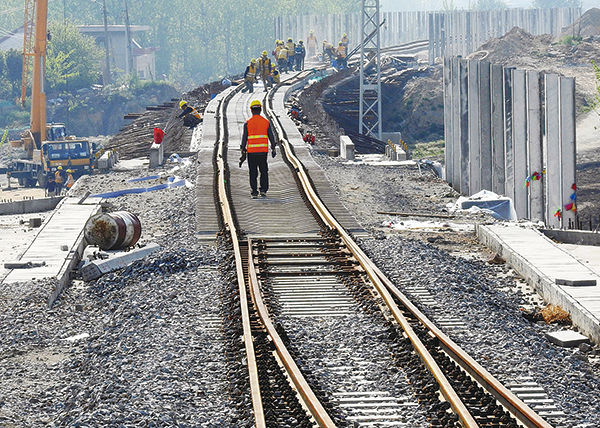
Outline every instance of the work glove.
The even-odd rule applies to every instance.
[[[273,158],[277,157],[276,156],[276,151],[274,148],[271,153]]]
[[[246,151],[242,151],[239,161],[239,167],[241,168],[243,164],[247,157]]]

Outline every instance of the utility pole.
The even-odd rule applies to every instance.
[[[105,66],[103,72],[103,83],[105,87],[110,83],[110,67],[109,44],[109,38],[107,21],[107,17],[106,0],[103,0],[103,20],[104,24],[105,46]]]
[[[362,0],[361,29],[362,27],[360,58],[360,90],[359,123],[359,133],[379,139],[381,139],[382,128],[381,111],[381,85],[380,78],[381,74],[380,61],[380,5],[379,0]]]
[[[128,7],[127,0],[124,0],[125,14],[125,20],[126,42],[126,67],[125,71],[128,76],[133,70],[133,64],[132,41],[130,23],[128,13]]]

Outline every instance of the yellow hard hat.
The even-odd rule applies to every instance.
[[[293,41],[291,37],[287,39],[288,42],[292,42]]]
[[[183,100],[179,103],[180,108],[183,108],[183,106],[187,105],[187,102]]]
[[[323,41],[324,44],[328,42],[327,41],[325,38]]]
[[[312,34],[315,32],[312,30],[310,30],[309,33]]]
[[[251,64],[255,64],[257,62],[255,58],[252,58],[250,62]]]
[[[58,170],[62,170],[63,169],[62,166],[58,166]]]
[[[298,43],[301,44],[303,44],[303,40],[300,39]]]
[[[348,35],[345,33],[343,33],[344,38],[346,36]]]
[[[339,40],[338,45],[341,46],[342,44],[341,40],[340,42]]]
[[[260,101],[255,99],[250,104],[250,108],[252,109],[254,107],[261,107],[262,109],[262,105]]]
[[[262,53],[263,56],[267,56],[268,54],[269,53],[265,50],[263,50]]]
[[[74,171],[70,169],[67,169],[66,172],[69,173],[73,173]]]

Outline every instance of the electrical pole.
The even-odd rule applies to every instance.
[[[360,58],[360,96],[359,119],[359,133],[379,139],[381,139],[382,128],[381,111],[381,85],[380,78],[381,74],[380,61],[380,7],[379,0],[362,0],[361,29],[362,27]]]
[[[125,20],[126,42],[126,67],[125,71],[128,76],[133,70],[133,64],[132,41],[130,23],[128,13],[128,7],[127,0],[124,0],[125,14]]]
[[[103,0],[103,20],[104,24],[105,46],[105,66],[103,72],[103,83],[105,87],[110,83],[110,67],[109,44],[109,38],[107,21],[107,17],[106,0]]]

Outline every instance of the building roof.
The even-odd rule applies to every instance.
[[[11,49],[22,50],[23,46],[24,32],[24,28],[25,27],[21,26],[4,37],[0,38],[0,50],[9,50]]]

